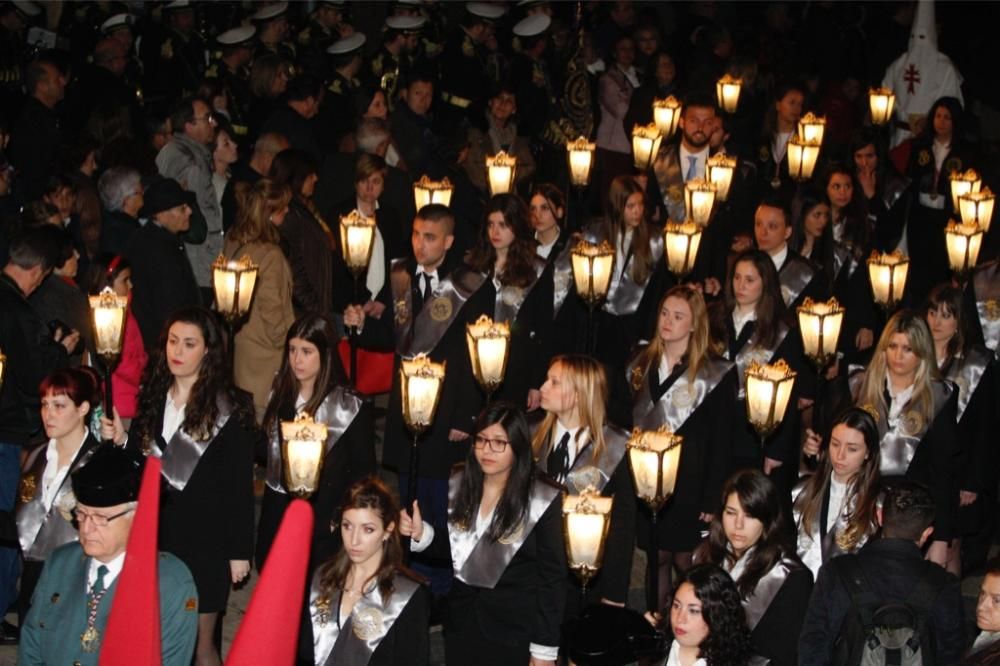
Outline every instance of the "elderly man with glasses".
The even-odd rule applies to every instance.
[[[77,506],[70,513],[79,533],[79,543],[70,543],[54,551],[46,563],[32,599],[32,605],[22,629],[18,665],[78,664],[85,666],[98,663],[109,615],[116,593],[137,506],[141,475],[141,457],[109,444],[97,449],[90,461],[70,476]],[[191,663],[197,631],[197,592],[190,572],[180,560],[168,553],[160,553],[157,565],[159,585],[162,665],[187,666]]]

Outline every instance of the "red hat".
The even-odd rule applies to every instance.
[[[313,527],[313,513],[311,505],[303,500],[294,500],[287,509],[246,612],[225,662],[226,666],[292,665],[295,661]]]
[[[114,666],[122,664],[142,664],[152,666],[161,666],[160,606],[159,599],[157,543],[161,464],[159,458],[149,457],[146,462],[138,498],[138,505],[127,544],[125,559],[111,607],[99,660],[100,666]]]

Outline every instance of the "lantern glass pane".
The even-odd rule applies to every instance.
[[[716,196],[719,201],[727,201],[728,195],[736,165],[737,160],[720,153],[708,159],[706,165],[706,173],[708,181],[715,185]]]
[[[311,493],[315,491],[321,469],[321,461],[325,442],[317,441],[289,440],[286,444],[286,482],[288,490],[293,493]]]
[[[605,515],[594,513],[566,513],[565,518],[565,524],[567,537],[567,558],[571,567],[579,567],[598,568],[600,565],[608,519]]]

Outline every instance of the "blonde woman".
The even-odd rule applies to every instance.
[[[639,526],[639,544],[658,557],[660,570],[657,608],[665,607],[672,587],[671,570],[675,564],[681,572],[690,567],[692,552],[718,509],[719,493],[731,464],[730,447],[734,425],[743,426],[743,411],[733,410],[738,390],[735,363],[710,354],[708,317],[701,293],[687,286],[672,287],[660,302],[658,320],[650,343],[640,351],[628,368],[628,377],[633,393],[632,423],[641,430],[655,430],[663,426],[684,438],[675,491],[671,501],[658,515],[657,544],[648,543],[649,530]],[[648,512],[643,512],[644,520],[648,520]]]
[[[614,496],[614,503],[603,565],[588,594],[588,601],[624,605],[628,590],[635,529],[635,496],[625,454],[628,433],[606,422],[607,382],[603,366],[588,355],[556,356],[549,366],[545,382],[540,389],[540,404],[545,415],[533,436],[532,447],[539,468],[576,495],[590,486],[605,496]],[[574,617],[581,609],[580,593],[571,592],[567,601],[567,618]]]
[[[252,393],[258,422],[264,413],[271,383],[282,361],[286,333],[295,319],[292,304],[292,272],[279,244],[278,227],[283,223],[291,196],[289,189],[264,178],[252,186],[241,186],[237,193],[238,210],[235,224],[227,234],[224,249],[225,256],[230,259],[239,259],[246,256],[259,267],[254,298],[248,319],[235,336],[234,364],[236,385]]]
[[[958,498],[957,390],[940,379],[933,340],[922,313],[903,311],[892,316],[883,330],[855,400],[859,406],[875,407],[880,437],[880,471],[883,477],[905,477],[925,484],[933,495],[936,507],[933,541],[928,552],[928,558],[944,567],[947,557],[948,541],[952,538]]]

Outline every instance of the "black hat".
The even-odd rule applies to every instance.
[[[144,192],[144,205],[140,212],[141,217],[151,219],[158,213],[187,203],[193,209],[196,205],[195,195],[182,189],[175,179],[162,178],[149,185]]]
[[[141,455],[112,444],[103,444],[97,448],[87,463],[73,473],[71,479],[73,492],[78,502],[91,507],[108,507],[135,501],[138,497],[141,480],[141,473],[144,459]]]

